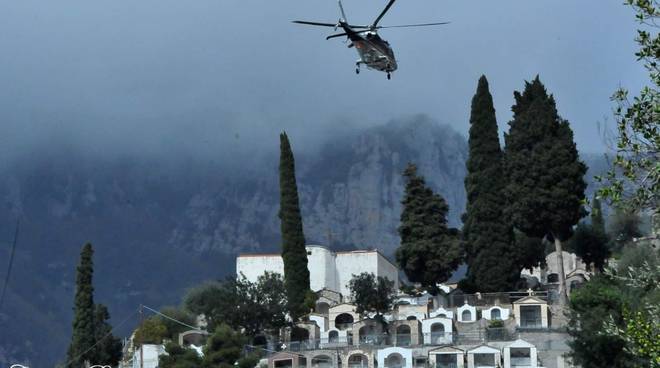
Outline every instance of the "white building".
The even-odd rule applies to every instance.
[[[310,287],[315,292],[323,289],[327,289],[340,292],[345,298],[351,295],[347,285],[353,276],[365,272],[373,273],[377,276],[382,276],[394,281],[395,290],[399,289],[398,268],[389,261],[377,250],[360,250],[344,252],[334,252],[325,247],[316,245],[310,245],[306,246],[308,257],[308,268],[310,272]],[[236,268],[237,275],[243,274],[250,281],[255,282],[257,278],[267,272],[284,273],[283,261],[280,254],[242,254],[237,257]]]
[[[534,345],[519,339],[505,346],[503,352],[504,368],[534,368],[538,367],[537,354],[537,350]]]
[[[497,306],[493,306],[489,308],[482,310],[482,317],[487,320],[505,320],[509,319],[510,315],[510,309]]]
[[[132,368],[141,368],[140,350],[144,349],[142,358],[143,368],[158,368],[159,364],[159,356],[162,355],[167,355],[167,354],[163,345],[148,344],[144,344],[141,348],[136,349],[133,355],[132,364]]]
[[[500,350],[490,346],[484,344],[479,346],[472,349],[468,350],[467,355],[467,364],[468,368],[496,368],[501,366],[501,354]]]
[[[466,300],[465,304],[457,309],[456,313],[458,322],[475,322],[477,319],[477,314],[476,307],[469,305]]]

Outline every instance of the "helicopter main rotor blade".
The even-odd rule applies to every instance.
[[[296,20],[291,22],[297,24],[310,25],[317,26],[330,27],[334,28],[338,26],[340,24],[336,23],[325,23],[321,22],[305,21],[300,21]],[[368,29],[372,27],[370,26],[345,24],[351,28],[362,29]]]
[[[341,33],[332,35],[326,37],[326,40],[330,40],[330,39],[339,37],[346,36],[349,34],[347,33]]]
[[[334,23],[326,23],[307,21],[292,21],[292,23],[307,25],[320,26],[330,27],[334,27],[338,24]]]
[[[374,28],[376,29],[399,28],[414,27],[432,26],[449,24],[451,22],[436,22],[438,23],[433,23],[413,24],[404,25],[384,26],[378,26]]]
[[[378,24],[380,21],[389,10],[396,0],[390,0],[389,2],[381,13],[376,19],[372,25],[372,28],[376,28]]]

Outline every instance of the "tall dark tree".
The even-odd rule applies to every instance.
[[[94,290],[92,282],[93,278],[93,249],[91,244],[86,243],[81,251],[79,264],[77,268],[76,285],[76,290],[74,300],[74,310],[73,329],[71,341],[67,354],[67,367],[76,368],[83,366],[86,361],[93,362],[96,353],[93,348],[96,341],[95,322],[95,307],[93,294]]]
[[[468,266],[468,284],[479,291],[486,292],[513,290],[520,276],[521,267],[513,238],[513,230],[503,211],[507,201],[502,195],[506,182],[503,165],[503,156],[500,146],[495,111],[486,76],[482,76],[479,80],[477,90],[472,100],[469,137],[469,157],[467,161],[467,174],[465,181],[467,200],[466,212],[463,216],[463,237],[466,248],[466,259]]]
[[[279,215],[281,222],[282,252],[289,314],[294,321],[306,314],[306,301],[310,288],[310,283],[306,248],[296,180],[294,156],[286,133],[280,133],[280,163],[279,167],[280,181],[280,208]]]
[[[604,232],[598,231],[593,225],[582,222],[576,228],[573,235],[568,242],[568,249],[580,257],[587,267],[602,271],[606,261],[610,254],[607,236]]]
[[[462,247],[457,230],[448,228],[446,216],[448,211],[448,206],[445,201],[440,195],[436,194],[427,186],[423,177],[417,175],[417,167],[413,164],[409,164],[404,173],[407,182],[402,203],[401,225],[398,229],[402,243],[396,252],[396,260],[411,282],[417,282],[435,293],[437,284],[446,281],[458,267],[463,257]]]
[[[121,358],[122,356],[122,344],[121,340],[112,334],[112,328],[108,321],[110,317],[107,307],[101,304],[97,304],[95,308],[95,330],[97,345],[95,348],[95,356],[92,363],[104,365],[116,366]]]
[[[606,261],[610,254],[608,237],[605,231],[604,223],[600,201],[595,197],[592,202],[591,223],[589,224],[583,222],[579,224],[569,242],[569,249],[583,260],[588,267],[593,267],[597,270],[602,271]]]
[[[595,230],[604,233],[606,232],[605,227],[604,216],[603,218],[602,208],[600,200],[595,196],[592,201],[591,223]]]
[[[509,212],[514,226],[529,236],[545,238],[554,242],[559,264],[563,265],[562,242],[569,238],[573,228],[584,214],[581,204],[585,197],[584,192],[586,184],[583,178],[588,168],[579,160],[578,153],[568,121],[561,118],[557,111],[554,97],[548,94],[538,76],[531,82],[526,82],[524,93],[514,92],[516,103],[512,108],[514,116],[510,124],[509,134],[505,134],[505,163],[508,180],[506,191]],[[566,304],[565,277],[563,267],[559,267],[560,302]]]
[[[530,237],[519,231],[514,231],[514,236],[516,244],[516,248],[519,252],[517,256],[520,268],[532,271],[534,267],[546,267],[546,261],[545,259],[547,244],[542,238]]]

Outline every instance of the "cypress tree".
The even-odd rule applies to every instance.
[[[402,201],[403,209],[401,216],[401,224],[398,229],[402,243],[396,252],[396,260],[411,282],[417,282],[426,287],[432,292],[436,292],[436,284],[448,280],[462,261],[462,247],[460,243],[458,231],[454,229],[448,229],[446,216],[448,211],[448,206],[445,201],[440,195],[436,194],[427,186],[423,177],[417,175],[417,167],[413,164],[409,164],[403,175],[407,180],[404,197]]]
[[[558,114],[554,97],[548,94],[545,88],[537,76],[531,83],[527,82],[523,93],[514,92],[516,103],[512,108],[514,116],[510,124],[509,134],[505,134],[505,161],[508,183],[505,191],[509,202],[508,211],[514,226],[529,236],[549,239],[554,242],[559,264],[563,265],[562,242],[570,237],[572,229],[584,215],[581,205],[585,197],[584,192],[586,184],[583,178],[588,168],[580,161],[568,121],[561,118]],[[560,302],[566,304],[565,277],[563,267],[559,267],[560,284],[559,288]]]
[[[595,196],[592,201],[591,223],[594,229],[595,230],[603,234],[606,233],[604,221],[601,204],[600,200]]]
[[[77,268],[76,285],[76,290],[74,300],[74,312],[73,329],[71,341],[67,354],[67,367],[74,368],[82,367],[86,361],[93,363],[95,356],[95,352],[92,348],[96,341],[94,313],[95,315],[95,307],[93,295],[94,290],[92,285],[93,271],[93,263],[92,259],[93,253],[92,244],[86,243],[81,251],[79,264]]]
[[[303,230],[295,172],[295,165],[293,153],[286,133],[280,133],[280,149],[281,149],[279,170],[280,178],[280,206],[279,217],[281,221],[282,253],[289,315],[295,321],[306,313],[306,298],[310,289],[310,285],[307,255]]]
[[[481,292],[512,290],[519,279],[521,268],[517,261],[518,255],[514,245],[512,228],[504,215],[505,199],[502,194],[507,182],[504,173],[495,112],[486,77],[482,76],[479,80],[477,90],[472,100],[469,137],[469,157],[467,161],[467,174],[465,181],[467,200],[466,212],[463,216],[463,237],[466,248],[466,259],[468,266],[467,285]]]
[[[120,339],[111,334],[112,328],[108,321],[110,319],[110,315],[106,306],[102,304],[97,304],[95,308],[95,330],[97,345],[95,349],[95,356],[92,363],[114,366],[117,365],[122,356],[122,343]]]

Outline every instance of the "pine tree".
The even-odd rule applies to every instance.
[[[508,179],[506,193],[509,204],[508,211],[514,226],[529,236],[551,239],[554,243],[559,265],[563,264],[562,249],[562,242],[570,237],[572,229],[584,214],[581,205],[584,198],[586,166],[580,161],[569,123],[558,115],[554,97],[548,93],[537,76],[531,83],[527,82],[523,93],[515,92],[516,104],[512,107],[514,117],[510,124],[509,134],[505,134],[505,162]],[[563,266],[559,269],[560,285],[560,302],[567,303]]]
[[[97,304],[95,310],[95,339],[97,343],[95,350],[95,356],[92,362],[97,364],[115,366],[117,365],[122,356],[122,341],[111,333],[112,328],[108,321],[110,317],[107,307],[101,304]]]
[[[367,315],[372,313],[376,314],[376,319],[380,319],[382,315],[392,310],[392,307],[396,299],[394,287],[394,281],[382,276],[377,276],[372,273],[364,272],[358,275],[354,274],[348,284],[351,294],[352,303],[356,306],[356,312],[361,315]]]
[[[417,282],[435,293],[437,283],[446,281],[458,267],[463,257],[458,231],[454,229],[448,229],[446,216],[448,211],[448,207],[444,199],[427,187],[424,178],[417,175],[417,167],[413,164],[409,164],[404,173],[407,182],[403,202],[403,210],[401,216],[401,224],[398,229],[402,243],[396,252],[396,260],[411,282]]]
[[[306,249],[295,174],[295,166],[293,153],[286,133],[281,133],[280,138],[280,146],[281,150],[279,171],[280,175],[280,209],[279,216],[281,221],[282,255],[284,265],[285,283],[287,294],[289,316],[295,321],[306,313],[306,301],[310,288],[309,272]]]
[[[218,368],[233,368],[235,364],[240,360],[243,355],[243,350],[248,340],[238,332],[234,331],[228,325],[220,325],[215,331],[213,335],[210,336],[204,349],[204,356],[202,366]]]
[[[465,181],[467,200],[466,212],[463,216],[463,237],[466,247],[466,258],[468,265],[468,285],[481,292],[512,290],[519,279],[521,268],[517,259],[518,255],[514,245],[512,228],[504,215],[505,199],[502,195],[506,183],[498,134],[498,129],[493,102],[486,77],[482,76],[479,80],[477,90],[472,100],[469,137],[469,157],[467,161],[467,174]]]
[[[95,356],[95,352],[92,348],[96,342],[95,323],[94,317],[95,313],[95,307],[93,295],[94,291],[92,282],[93,274],[93,263],[92,259],[93,253],[92,245],[88,243],[82,248],[79,264],[77,268],[76,285],[76,291],[74,301],[74,312],[73,329],[71,341],[67,354],[67,367],[74,368],[78,368],[83,366],[85,361],[93,362]]]

